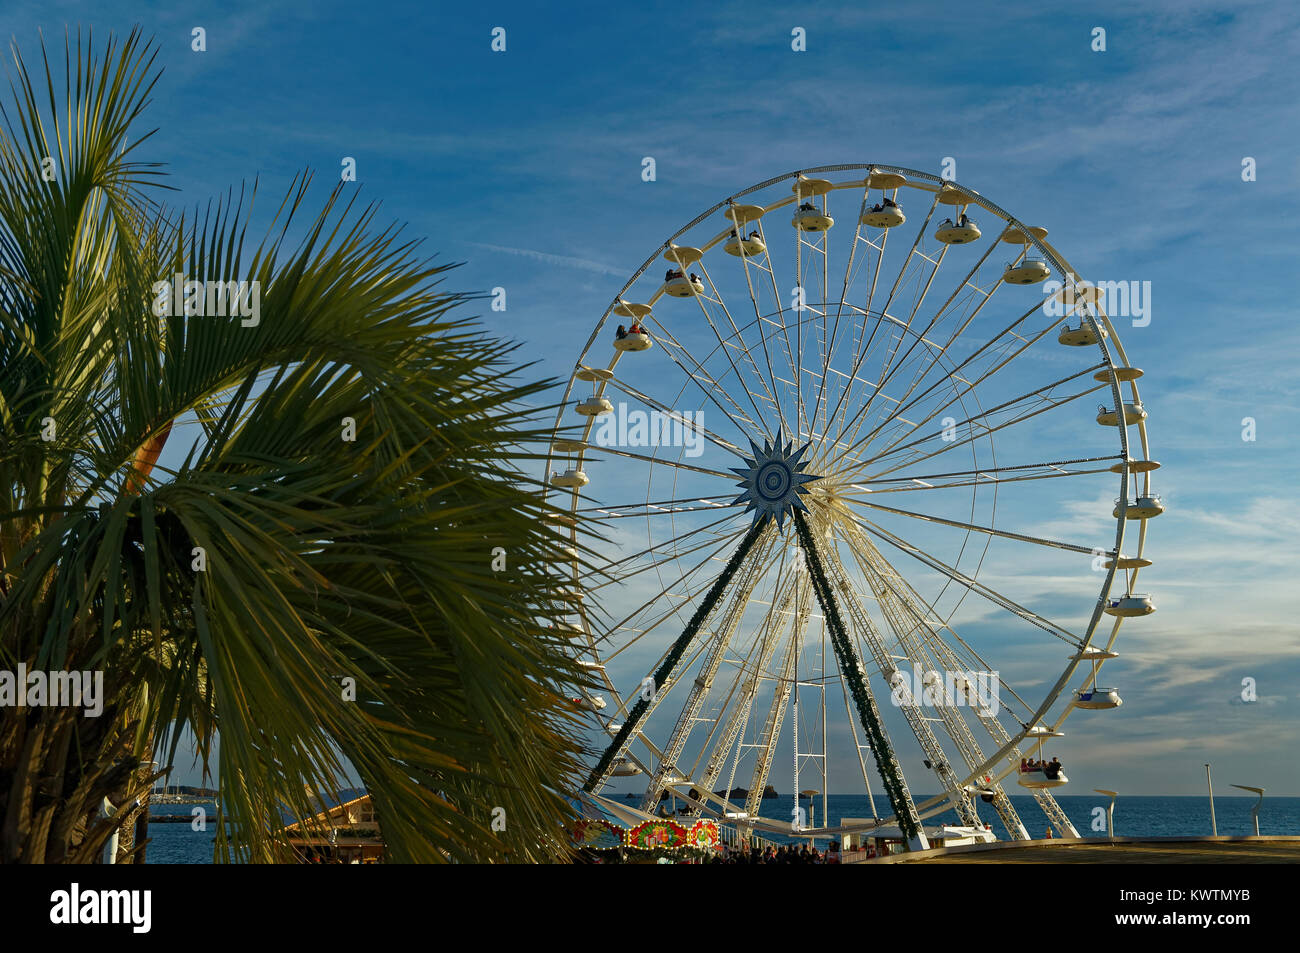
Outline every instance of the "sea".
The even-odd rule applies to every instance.
[[[1137,837],[1170,836],[1208,836],[1211,832],[1209,797],[1130,796],[1117,799],[1114,814],[1115,835]],[[190,823],[151,823],[146,859],[149,864],[199,864],[212,862],[214,831],[209,823],[207,831],[194,831]],[[1109,800],[1099,796],[1057,796],[1057,801],[1083,837],[1106,837],[1104,810]],[[1300,797],[1265,797],[1260,813],[1260,833],[1264,835],[1300,835]],[[1214,805],[1219,835],[1249,835],[1254,833],[1250,812],[1256,797],[1215,796]],[[826,804],[833,821],[873,816],[866,797],[854,795],[830,795]],[[1031,796],[1010,794],[1011,801],[1034,838],[1044,837],[1048,825],[1045,816]],[[760,812],[763,817],[788,822],[793,818],[794,798],[787,796],[763,800]],[[981,818],[992,825],[996,835],[1003,840],[1006,834],[990,805],[978,804]],[[151,813],[191,815],[194,805],[154,805]],[[927,826],[958,822],[952,811],[926,819]],[[816,797],[809,826],[822,826],[822,799]],[[778,843],[792,842],[797,838],[775,834],[763,836]],[[885,813],[889,802],[882,796],[876,798],[877,811]],[[212,804],[204,805],[210,819],[216,810]],[[826,837],[814,840],[817,846],[826,847]],[[809,800],[804,798],[801,804],[807,812]]]

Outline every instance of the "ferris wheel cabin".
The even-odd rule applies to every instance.
[[[1140,496],[1128,503],[1127,508],[1121,511],[1121,500],[1116,499],[1113,514],[1114,518],[1119,518],[1122,512],[1126,519],[1139,519],[1143,520],[1153,518],[1163,513],[1165,509],[1160,496]]]
[[[1068,778],[1058,765],[1054,770],[1050,764],[1019,771],[1017,780],[1019,785],[1028,789],[1037,790],[1043,790],[1062,786],[1068,782]]]
[[[575,407],[576,412],[584,416],[593,417],[613,413],[613,405],[608,399],[601,397],[593,397],[579,403]]]
[[[906,221],[906,217],[901,206],[889,198],[885,198],[882,202],[868,209],[860,218],[861,223],[872,227],[885,228],[891,228],[901,225]]]
[[[1050,275],[1050,268],[1042,258],[1026,257],[1019,261],[1007,264],[1002,278],[1005,283],[1020,285],[1028,285],[1044,282]]]
[[[834,219],[809,201],[801,204],[792,219],[792,224],[804,232],[821,232],[828,231],[834,224]]]
[[[955,223],[952,219],[945,219],[936,229],[934,237],[939,241],[946,244],[961,244],[973,241],[981,237],[981,231],[974,220],[969,219],[966,215],[962,215]]]
[[[1124,424],[1130,425],[1146,419],[1148,415],[1141,403],[1127,402],[1123,405]],[[1104,426],[1118,426],[1118,413],[1114,410],[1104,406],[1098,407],[1097,422]]]
[[[1118,708],[1123,702],[1116,688],[1093,688],[1092,689],[1076,691],[1074,702],[1075,707],[1088,710],[1104,710]]]
[[[1108,614],[1118,617],[1138,617],[1148,615],[1156,611],[1152,598],[1149,594],[1134,594],[1130,593],[1119,598],[1110,600],[1107,604],[1104,611]]]
[[[560,473],[553,474],[552,483],[556,486],[566,488],[579,488],[588,484],[590,480],[581,468],[572,468]]]
[[[1087,323],[1081,323],[1077,328],[1072,328],[1067,321],[1058,335],[1058,342],[1063,345],[1070,346],[1085,346],[1096,345],[1099,339],[1097,335]],[[1102,337],[1108,337],[1108,333],[1103,326],[1098,325]]]
[[[624,352],[637,352],[647,350],[654,346],[649,334],[643,331],[638,332],[628,332],[622,337],[615,337],[614,346],[616,350]]]
[[[686,277],[681,270],[670,270],[665,278],[664,291],[672,297],[685,298],[704,293],[704,285],[702,279],[693,273]]]
[[[736,257],[753,257],[761,254],[766,251],[766,246],[756,230],[751,232],[748,237],[742,237],[733,229],[723,248],[726,253]]]

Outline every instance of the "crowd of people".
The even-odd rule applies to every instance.
[[[619,325],[616,332],[617,339],[622,339],[626,337],[630,334],[644,334],[645,332],[642,326],[635,321],[630,327],[625,328],[623,325]]]
[[[826,850],[822,851],[805,843],[801,845],[784,845],[777,848],[769,844],[766,848],[752,847],[747,850],[742,848],[730,848],[709,858],[705,863],[738,864],[746,865],[763,864],[840,864],[840,856],[837,843],[832,841]]]

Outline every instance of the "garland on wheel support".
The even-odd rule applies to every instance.
[[[902,772],[886,736],[878,709],[866,686],[862,671],[841,619],[811,533],[802,513],[794,511],[794,520],[816,594],[831,634],[833,647],[841,670],[846,680],[871,746],[887,794],[901,830],[910,841],[920,834],[920,819],[906,792]]]
[[[722,595],[740,565],[766,527],[769,518],[765,516],[756,520],[688,623],[682,634],[673,644],[661,665],[654,674],[654,692],[657,693],[671,675],[680,659],[694,639],[699,629]],[[651,702],[643,695],[633,707],[622,727],[596,764],[584,785],[584,791],[591,793],[602,783],[614,759],[647,715]]]

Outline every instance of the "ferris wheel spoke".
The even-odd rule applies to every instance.
[[[878,489],[868,489],[860,483],[851,484],[850,487],[873,494],[925,492],[932,490],[954,489],[972,487],[997,486],[1003,484],[1092,475],[1110,472],[1108,467],[1083,470],[1063,470],[1056,472],[1008,477],[988,476],[995,468],[985,471],[973,471],[978,474],[974,479],[953,482],[932,484],[924,482],[920,478],[916,478],[916,485],[887,487]],[[845,492],[844,496],[857,496]]]
[[[826,379],[829,374],[835,347],[839,337],[840,324],[849,292],[855,272],[854,268],[862,226],[861,217],[866,208],[870,190],[866,179],[864,185],[857,220],[854,227],[854,237],[851,243],[845,267],[840,296],[836,306],[833,328],[830,333],[823,360],[821,376],[812,416],[815,421],[825,395]],[[822,429],[824,437],[829,428],[828,423],[824,420]],[[820,451],[820,445],[813,450]],[[826,405],[829,409],[829,398]]]
[[[881,540],[999,607],[1023,619],[1077,649],[1082,645],[1082,639],[1068,630],[1054,623],[988,586],[977,581],[920,548],[862,516],[854,514],[853,518],[862,529]]]
[[[682,417],[682,415],[630,385],[615,378],[607,383],[651,408],[657,410],[667,418],[699,433],[716,445],[743,457],[745,453],[737,445],[719,436],[701,424]],[[740,433],[746,433],[745,428],[741,427],[722,406],[713,400],[715,404],[732,422]],[[714,382],[714,386],[720,386]]]
[[[683,606],[690,603],[716,581],[716,576],[701,573],[720,557],[743,533],[739,533],[723,538],[694,565],[683,569],[677,579],[641,604],[608,629],[598,642],[607,642],[615,632],[631,633],[626,642],[607,654],[606,658],[612,661],[678,614]],[[689,555],[709,547],[706,543],[679,554],[675,562],[684,563]],[[644,614],[659,605],[658,614],[644,620],[644,625],[634,627],[632,623],[643,618]],[[691,578],[703,576],[693,583]],[[674,591],[679,588],[686,591],[680,593]]]
[[[773,322],[765,320],[750,269],[754,266],[767,273],[775,289],[775,269],[770,257],[769,248],[760,216],[756,221],[758,235],[764,246],[761,254],[766,264],[751,265],[751,257],[744,252],[744,244],[740,243],[740,248],[748,296],[754,311],[754,324],[757,329],[771,387],[764,386],[770,398],[774,401],[781,427],[786,433],[791,430],[780,399],[781,389],[778,384],[768,343],[768,332],[765,325]],[[732,219],[738,235],[743,224],[733,214]],[[737,337],[742,336],[737,328]],[[731,320],[730,311],[727,318]]]
[[[944,441],[942,447],[929,453],[916,452],[922,445],[941,435],[942,431],[935,432],[931,437],[919,439],[909,444],[884,451],[871,458],[869,464],[873,465],[896,458],[898,454],[910,450],[914,453],[900,463],[887,469],[875,472],[872,476],[879,478],[898,471],[904,467],[936,458],[952,450],[966,447],[993,434],[1009,428],[1095,392],[1098,388],[1091,388],[1059,399],[1041,398],[1037,403],[1020,413],[993,426],[983,421],[984,413],[967,419],[965,423],[954,423],[954,429],[968,428],[970,432],[967,438]]]
[[[724,518],[682,533],[673,538],[651,546],[612,562],[603,567],[604,573],[610,575],[615,572],[621,573],[618,579],[612,578],[586,586],[586,590],[589,594],[674,561],[715,544],[720,548],[730,541],[740,539],[743,529],[721,537],[714,536],[697,543],[692,542],[690,548],[681,548],[694,537],[708,534],[721,524],[732,521],[733,517],[729,515]],[[672,554],[659,559],[652,559],[648,564],[637,566],[640,561],[652,556],[666,550]]]
[[[770,269],[769,274],[777,319],[774,323],[781,329],[781,336],[788,367],[792,369],[795,410],[794,415],[794,424],[802,427],[802,403],[798,394],[799,384],[798,376],[793,370],[798,366],[795,359],[793,345],[790,339],[788,323],[786,318],[783,295],[777,284],[775,269]],[[758,222],[760,234],[766,246],[770,248],[761,218]],[[761,322],[770,322],[771,318],[762,316],[757,314],[759,306],[755,298],[756,317]],[[774,371],[773,385],[775,389],[780,380]],[[776,203],[774,209],[790,202]],[[790,422],[786,420],[786,426],[790,427]]]
[[[671,515],[675,513],[703,511],[733,507],[738,505],[732,497],[685,497],[624,504],[602,504],[594,503],[590,506],[579,508],[575,511],[578,515],[590,514],[610,518],[632,516]],[[703,504],[697,506],[687,504]]]
[[[917,404],[945,385],[952,387],[954,379],[966,385],[965,390],[956,392],[953,399],[957,400],[974,391],[976,387],[1013,360],[1053,329],[1050,325],[1034,337],[1026,339],[1016,333],[1014,329],[1039,310],[1040,305],[1036,305],[1018,319],[975,351],[971,356],[947,369],[947,373],[909,403],[904,403],[906,396],[897,400],[895,415],[910,412]],[[1004,361],[972,382],[960,375],[973,361],[1007,335],[1025,342],[1023,346]],[[893,418],[887,416],[882,423],[865,436],[855,439],[852,446],[856,450],[874,440]],[[854,437],[858,433],[868,410],[869,400],[855,415],[850,424],[855,424]],[[941,348],[944,356],[959,336],[954,336]],[[940,359],[936,358],[928,367],[945,370]],[[913,386],[918,386],[929,374],[920,377]],[[938,411],[925,419],[933,419],[942,409],[942,405]]]
[[[856,317],[854,323],[854,357],[845,391],[841,393],[835,412],[830,415],[834,419],[838,419],[840,407],[851,392],[852,385],[856,382],[862,384],[865,388],[874,386],[858,376],[880,326],[880,320],[875,321],[868,336],[867,325],[872,313],[871,307],[883,265],[883,258],[890,229],[883,230],[878,246],[872,239],[861,235],[860,226],[854,244],[855,249],[858,240],[865,241],[869,247],[877,250],[875,265],[871,272],[872,280],[868,290],[866,302],[861,309],[851,306],[851,311],[861,315],[861,332]],[[868,252],[867,258],[870,265],[870,256]]]
[[[748,349],[733,341],[724,340],[707,309],[704,298],[695,296],[703,317],[713,333],[719,348],[728,361],[737,382],[741,386],[762,426],[760,432],[764,433],[771,432],[767,421],[749,389],[743,385],[744,378],[732,357],[731,350],[736,349],[748,358],[758,381],[767,390],[767,384],[753,360]],[[704,279],[712,289],[717,303],[726,317],[737,340],[740,336],[738,330],[721,293],[717,288],[702,258],[699,264]],[[769,399],[775,399],[768,390]]]
[[[661,322],[655,321],[661,332],[660,341],[665,353],[699,389],[708,400],[729,420],[739,433],[749,436],[761,433],[758,425],[729,395],[727,391],[700,363],[689,356],[689,351],[678,342]],[[626,392],[680,421],[680,415],[632,388],[626,383],[614,378],[608,384]],[[735,416],[718,402],[717,394],[723,395],[732,406],[736,413],[749,427],[743,426]],[[696,367],[692,372],[670,351],[669,342]],[[734,445],[719,443],[731,449]]]
[[[906,362],[907,358],[916,347],[925,341],[964,290],[969,289],[980,296],[976,305],[942,345],[934,352],[931,360],[918,368],[907,390],[899,400],[899,413],[909,406],[905,402],[934,368],[943,368],[943,361],[950,349],[972,323],[1002,282],[995,283],[993,290],[985,291],[970,283],[980,268],[991,254],[993,249],[992,244],[984,254],[968,271],[958,286],[942,304],[924,330],[917,334],[899,366]],[[849,423],[853,430],[848,439],[850,443],[856,441],[860,429],[867,419],[869,404]],[[879,390],[888,385],[892,371],[881,380]],[[841,433],[848,428],[843,426]]]
[[[970,429],[971,435],[965,439],[944,441],[940,449],[911,458],[891,468],[874,474],[876,479],[894,472],[902,467],[935,457],[1021,423],[1103,389],[1107,386],[1099,384],[1060,398],[1050,397],[1047,392],[1086,374],[1087,370],[1018,396],[979,414],[954,423],[948,430]],[[872,457],[869,463],[876,464],[888,460],[905,451],[915,449],[943,435],[943,429],[905,444],[899,442],[915,430],[923,421],[913,425],[907,433]],[[1021,412],[995,425],[986,422],[996,413],[1032,399],[1037,400]],[[932,419],[946,407],[927,418]]]
[[[686,463],[679,460],[638,453],[613,446],[596,444],[587,446],[587,452],[598,451],[610,455],[639,460],[656,465],[734,480],[734,474]]]
[[[897,351],[896,347],[891,350],[879,385],[875,386],[860,415],[855,415],[855,420],[859,420],[857,427],[861,426],[860,420],[864,419],[876,395],[880,394],[898,370],[905,366],[914,349],[923,342],[933,348],[934,344],[925,337],[939,319],[938,314],[923,331],[917,333],[912,331],[912,325],[934,280],[946,252],[947,246],[937,259],[931,259],[922,253],[917,252],[918,256],[932,264],[930,274],[916,302],[913,306],[906,322],[901,322],[896,319],[892,322],[899,326],[900,332],[898,339],[900,343],[905,333],[912,333],[913,340],[901,357],[895,363],[893,359]],[[946,353],[946,346],[938,350],[933,362],[929,366],[934,366]],[[926,225],[931,217],[927,215]],[[926,226],[922,225],[922,234]],[[841,427],[841,434],[845,429]],[[906,395],[901,400],[906,399]]]
[[[846,424],[841,425],[839,429],[840,436],[850,430],[855,435],[874,404],[876,397],[883,396],[897,405],[901,403],[901,399],[890,398],[884,394],[885,383],[892,374],[891,367],[893,355],[897,352],[897,344],[910,333],[915,334],[908,324],[883,311],[877,318],[871,334],[871,340],[875,339],[877,332],[886,327],[892,327],[896,333],[892,337],[893,344],[889,345],[890,351],[882,368],[879,383],[873,383],[857,377],[861,365],[861,361],[852,368],[854,379],[870,388],[870,394]],[[853,445],[854,449],[866,441],[858,441]],[[868,356],[869,351],[864,351],[863,358]]]
[[[853,501],[858,505],[880,511],[908,517],[922,521],[978,532],[991,536],[1053,548],[1092,555],[1095,547],[1078,545],[1056,540],[1016,533],[978,524],[945,518],[934,515],[905,510],[870,502],[856,497]]]
[[[1048,478],[1059,476],[1085,475],[1109,471],[1109,466],[1097,469],[1079,470],[1064,470],[1063,468],[1084,464],[1120,460],[1118,453],[1104,456],[1008,465],[993,464],[975,469],[911,475],[906,474],[855,481],[853,488],[872,493],[936,489],[973,485],[965,482],[929,485],[926,481],[947,479],[955,477],[972,477],[980,485],[1023,479]],[[1015,473],[1027,470],[1037,470],[1050,471],[1025,477],[1001,477],[994,474]],[[892,487],[888,484],[909,484],[913,486]]]
[[[947,630],[967,654],[966,663],[974,662],[978,669],[987,672],[993,671],[989,663],[947,622],[939,618],[932,608],[868,540],[863,540],[862,545],[850,550],[865,575],[870,575],[879,586],[891,590],[909,606],[926,605],[925,614],[914,613],[928,634],[927,641],[944,658],[961,660],[958,653],[943,641],[938,632]],[[1003,679],[999,678],[999,686],[1009,692],[1027,714],[1033,709],[1015,692],[1013,687]],[[1000,744],[1005,740],[1005,734],[994,718],[986,724]],[[859,527],[850,527],[854,533],[860,532]],[[911,597],[903,595],[904,589]]]
[[[887,319],[892,318],[889,310],[898,292],[900,286],[912,267],[913,257],[919,255],[924,261],[933,261],[918,251],[919,245],[924,233],[924,226],[918,232],[896,276],[880,313],[883,318]],[[897,353],[897,345],[891,345],[882,370],[882,382],[881,387],[883,387],[883,380],[889,376],[889,369],[892,363],[893,356]],[[916,308],[914,306],[906,323],[893,318],[894,322],[906,329],[910,329],[911,322],[915,317]],[[937,201],[937,193],[935,202],[927,214],[925,221],[927,224]],[[872,399],[868,398],[868,406]],[[896,340],[902,340],[900,335]],[[879,387],[875,392],[879,393]]]

